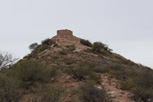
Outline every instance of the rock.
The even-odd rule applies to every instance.
[[[116,98],[115,91],[109,91],[108,94],[109,94],[111,98]]]
[[[103,89],[100,85],[98,86],[94,86],[97,88],[102,90]]]

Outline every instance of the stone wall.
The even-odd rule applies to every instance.
[[[68,29],[64,30],[58,30],[57,32],[57,36],[53,37],[52,40],[61,45],[65,45],[69,44],[69,45],[77,43],[81,42],[80,41],[80,39],[74,36],[73,37],[73,32],[70,30],[66,30]]]
[[[73,32],[70,30],[66,30],[68,29],[64,30],[58,30],[57,32],[57,36],[65,37],[68,36],[73,36]]]
[[[58,45],[63,46],[69,45],[73,45],[77,48],[75,49],[87,49],[88,47],[81,44],[80,43],[80,38],[79,38],[75,36],[73,36],[73,32],[70,30],[64,29],[66,30],[59,30],[57,31],[57,35],[52,38],[50,38],[58,44]]]

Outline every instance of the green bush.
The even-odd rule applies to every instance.
[[[52,45],[57,46],[57,44],[53,41],[50,39],[48,38],[46,39],[41,42],[43,46],[44,45]]]
[[[37,57],[39,52],[40,52],[40,48],[43,46],[39,45],[38,44],[37,48],[35,48],[32,52],[32,53],[27,56],[27,59],[36,58]]]
[[[121,88],[121,89],[126,90],[131,90],[131,91],[136,89],[137,87],[136,82],[133,80],[125,80],[127,81],[122,81],[120,82]]]
[[[121,89],[125,90],[129,90],[130,91],[134,94],[134,98],[136,101],[137,102],[143,101],[144,102],[152,102],[153,100],[153,79],[152,81],[153,77],[153,73],[151,69],[143,69],[143,71],[139,70],[140,71],[131,70],[127,70],[121,71],[121,69],[117,71],[114,70],[115,73],[120,73],[121,75],[120,77],[126,76],[126,80],[121,80],[121,77],[120,79],[121,83],[120,81]],[[150,100],[152,101],[147,101]],[[125,73],[122,73],[123,72]],[[132,75],[133,74],[135,75]]]
[[[36,43],[32,43],[29,47],[29,48],[31,51],[35,50],[38,46],[38,44]]]
[[[112,50],[108,48],[108,46],[100,42],[94,42],[94,43],[91,50],[92,50],[93,53],[99,54],[103,54],[110,53]]]
[[[35,102],[60,102],[60,100],[63,94],[64,94],[64,90],[63,87],[59,86],[61,85],[55,84],[51,84],[53,85],[45,85],[41,86],[38,88],[34,90],[33,90],[35,94],[34,93],[33,100]]]
[[[82,93],[80,97],[81,99],[82,100],[84,101],[82,102],[109,102],[108,97],[106,93],[103,89],[99,89],[90,84],[85,84],[87,85],[84,85],[80,88]]]
[[[70,58],[63,58],[61,61],[65,63],[67,65],[71,65],[76,63],[78,61],[76,59]]]
[[[128,71],[125,71],[125,68],[123,66],[119,65],[111,65],[113,66],[109,66],[105,67],[109,70],[108,74],[109,72],[110,76],[115,77],[117,79],[122,80],[126,80],[127,78]]]
[[[152,102],[153,100],[153,90],[151,87],[148,91],[148,88],[147,90],[142,88],[137,88],[137,89],[133,91],[134,96],[134,100],[137,102]]]
[[[92,80],[98,83],[100,82],[100,77],[93,72],[90,68],[87,67],[89,66],[74,66],[72,67],[68,69],[67,68],[67,73],[71,75],[76,79],[81,80],[79,81],[87,79]]]
[[[129,73],[125,73],[128,71],[125,71],[124,67],[119,65],[109,65],[107,66],[97,66],[93,68],[94,71],[98,73],[107,73],[111,76],[117,78],[115,79],[124,80],[127,78],[127,74]]]
[[[88,69],[89,68],[84,67],[80,67],[76,68],[77,67],[73,68],[70,68],[69,72],[67,72],[75,78],[79,80],[84,80],[86,77],[86,75],[87,77],[90,72]]]
[[[63,49],[64,50],[59,51],[59,54],[63,55],[67,55],[67,50]]]
[[[0,74],[0,102],[18,102],[21,97],[23,93],[23,91],[24,90],[20,89],[19,83],[20,82],[15,79],[11,77],[7,77],[7,76],[1,73]]]
[[[135,77],[135,81],[137,85],[138,87],[139,85],[139,90],[134,91],[135,97],[139,97],[142,101],[147,102],[149,102],[146,100],[151,99],[153,102],[153,73],[151,69],[147,69],[143,72],[138,74],[136,78]]]
[[[15,70],[17,74],[17,77],[22,83],[25,87],[28,86],[33,85],[37,82],[41,83],[48,82],[49,82],[51,78],[52,78],[56,75],[55,72],[59,69],[57,68],[50,68],[45,65],[38,62],[32,61],[23,61],[21,62],[14,67],[16,67]]]
[[[152,87],[153,89],[153,72],[152,71],[148,69],[149,70],[147,70],[142,73],[138,75],[140,76],[137,78],[137,84],[141,85],[142,88],[146,89],[147,88],[151,88]]]
[[[39,49],[39,51],[43,51],[50,48],[50,46],[46,45],[42,45]]]
[[[92,45],[92,43],[91,42],[87,40],[82,39],[81,38],[80,43],[86,46],[91,47]]]

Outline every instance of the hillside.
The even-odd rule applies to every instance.
[[[41,45],[34,44],[30,47],[32,51],[31,54],[26,56],[16,64],[9,69],[3,68],[0,73],[0,102],[153,102],[153,72],[151,69],[135,63],[125,58],[120,55],[115,53],[106,45],[100,42],[91,43],[87,40],[82,39],[74,36],[72,31],[68,30],[57,30],[57,35],[52,38],[46,39],[42,41]]]

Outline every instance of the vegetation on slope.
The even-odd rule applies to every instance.
[[[104,89],[100,89],[94,86],[101,85],[102,81],[101,76],[102,74],[107,73],[111,77],[118,79],[120,83],[120,89],[130,91],[134,94],[134,98],[136,102],[140,102],[142,101],[147,102],[151,102],[153,99],[153,71],[150,69],[140,65],[135,64],[135,63],[120,56],[115,55],[111,51],[106,45],[100,42],[91,43],[88,41],[82,39],[80,43],[84,45],[89,47],[89,49],[84,51],[77,52],[75,45],[60,46],[50,39],[45,39],[47,40],[42,41],[42,45],[28,47],[33,50],[31,54],[30,54],[22,60],[17,63],[10,68],[2,68],[0,72],[0,102],[17,102],[28,99],[32,99],[35,102],[51,102],[49,101],[58,102],[109,102],[110,99],[107,93]]]

